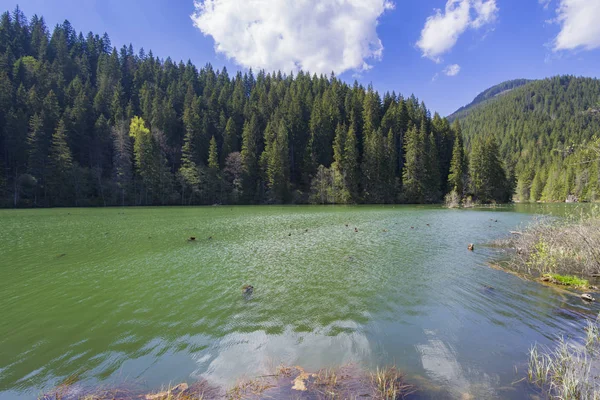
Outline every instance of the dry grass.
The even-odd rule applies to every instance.
[[[341,398],[340,393],[338,393],[338,381],[340,378],[336,369],[324,369],[319,371],[316,375],[314,384],[316,389],[323,398],[328,399],[332,399]]]
[[[252,379],[241,380],[234,386],[226,391],[222,388],[212,386],[206,381],[202,380],[189,386],[185,383],[175,386],[168,386],[154,393],[137,390],[126,391],[121,389],[88,391],[84,394],[81,390],[72,390],[67,386],[62,386],[53,393],[40,398],[42,400],[212,400],[222,399],[233,400],[269,398],[307,398],[319,400],[348,399],[354,400],[367,397],[372,399],[387,400],[401,399],[414,392],[413,387],[404,383],[403,375],[394,367],[378,369],[374,373],[370,373],[352,364],[336,368],[323,369],[315,373],[307,373],[300,367],[292,367],[280,366],[273,369],[273,374],[265,375]],[[67,379],[63,385],[74,385],[78,379]]]
[[[255,397],[259,396],[267,390],[275,386],[271,380],[262,378],[256,378],[258,379],[243,380],[239,382],[232,388],[227,391],[226,396],[227,400],[238,400],[250,397]]]
[[[566,342],[562,337],[553,349],[536,345],[530,350],[529,358],[528,375],[529,382],[537,386],[541,389],[544,396],[551,399],[590,400],[600,400],[600,383],[596,378],[600,365],[598,357],[598,350],[600,346],[600,332],[598,320],[588,322],[584,344]]]
[[[508,269],[527,274],[537,276],[548,274],[573,275],[580,277],[587,277],[600,272],[600,216],[596,210],[590,215],[558,221],[545,218],[539,219],[524,231],[509,238],[499,241],[499,246],[512,248],[514,252],[504,265]]]
[[[388,367],[382,369],[378,368],[375,372],[371,374],[371,382],[375,389],[377,398],[381,400],[393,400],[400,399],[414,392],[414,388],[410,385],[405,384],[403,381],[403,376],[396,367]]]
[[[39,400],[205,400],[210,399],[223,398],[218,388],[211,386],[205,381],[200,381],[189,387],[184,383],[174,386],[169,386],[153,393],[148,393],[140,388],[127,388],[123,387],[106,389],[100,388],[80,388],[73,390],[64,383],[54,391],[39,397]],[[69,380],[71,386],[75,384],[77,380]]]

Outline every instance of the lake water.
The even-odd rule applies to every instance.
[[[83,385],[117,385],[125,381],[140,382],[151,390],[166,384],[205,378],[217,384],[230,385],[238,379],[267,373],[279,364],[300,365],[309,371],[354,362],[366,368],[394,364],[407,373],[409,381],[420,386],[419,398],[521,399],[526,395],[524,385],[510,385],[525,376],[527,351],[535,341],[547,345],[558,335],[577,336],[583,333],[584,319],[598,314],[599,306],[487,267],[497,251],[484,245],[531,221],[535,213],[565,213],[567,205],[555,206],[513,206],[492,210],[450,210],[426,206],[338,207],[240,207],[0,210],[0,399],[33,398],[77,372]],[[246,283],[256,287],[253,295],[245,298],[240,289]],[[475,252],[468,252],[467,244],[475,243]]]

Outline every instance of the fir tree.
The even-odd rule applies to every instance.
[[[49,163],[50,173],[48,179],[49,190],[56,195],[56,199],[55,204],[68,204],[73,201],[72,184],[72,175],[73,163],[71,153],[66,140],[66,130],[64,121],[60,120],[56,130],[52,136],[52,140],[49,155]]]
[[[459,122],[456,121],[453,128],[455,137],[448,179],[448,186],[451,192],[455,192],[460,199],[465,195],[465,189],[466,165],[462,135]]]

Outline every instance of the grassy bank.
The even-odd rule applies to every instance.
[[[191,385],[184,383],[174,386],[170,386],[154,393],[149,393],[131,388],[93,389],[83,389],[70,379],[50,393],[40,396],[39,400],[234,400],[268,398],[275,399],[348,399],[369,398],[377,400],[392,400],[403,399],[416,391],[413,387],[405,383],[403,376],[396,367],[379,368],[373,372],[365,371],[354,365],[349,365],[339,368],[323,369],[311,374],[300,367],[278,367],[273,373],[250,379],[239,380],[234,386],[227,388],[216,387],[203,380]]]
[[[511,237],[499,241],[499,245],[510,250],[507,258],[501,262],[501,266],[511,271],[527,275],[557,284],[582,289],[590,289],[590,279],[600,273],[600,214],[596,208],[589,214],[563,219],[540,218],[521,232],[512,232]]]

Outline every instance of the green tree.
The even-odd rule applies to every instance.
[[[112,128],[113,146],[114,183],[117,188],[117,204],[126,205],[132,189],[133,173],[132,148],[131,139],[129,135],[129,128],[124,120]]]
[[[510,190],[505,171],[499,158],[499,150],[495,138],[491,137],[486,140],[480,139],[475,142],[471,156],[470,163],[471,188],[472,192],[478,200],[484,203],[493,202],[505,202],[509,201],[512,194]]]
[[[257,201],[257,196],[258,194],[257,187],[259,180],[258,148],[259,132],[258,121],[256,115],[253,115],[250,120],[244,126],[242,138],[242,150],[241,154],[243,171],[242,182],[243,190],[246,201],[253,202]]]
[[[162,161],[159,147],[154,138],[150,130],[146,126],[144,120],[140,117],[134,117],[131,122],[129,134],[134,139],[134,153],[136,170],[141,180],[142,188],[140,201],[144,204],[151,204],[156,200],[152,197],[158,197],[160,194]]]
[[[460,124],[457,120],[454,124],[453,129],[455,137],[448,179],[448,186],[451,192],[455,192],[461,199],[465,193],[467,168],[462,137],[462,134]]]
[[[269,190],[271,190],[274,201],[280,203],[287,201],[289,189],[289,159],[288,132],[284,123],[280,122],[274,139],[270,147],[267,170]]]
[[[405,136],[405,143],[404,147],[405,161],[403,171],[403,190],[406,201],[410,203],[422,203],[425,197],[424,188],[425,157],[424,150],[424,138],[421,132],[413,125],[407,132]]]
[[[55,199],[54,204],[68,204],[74,201],[73,184],[72,186],[73,163],[70,149],[67,143],[65,124],[63,120],[60,120],[57,128],[52,138],[49,156],[49,163],[50,171],[48,181],[50,195]]]

